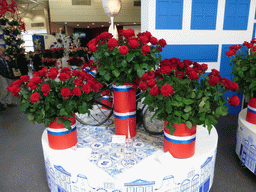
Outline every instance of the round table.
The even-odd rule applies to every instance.
[[[91,191],[114,192],[150,192],[157,191],[161,192],[170,191],[201,191],[205,192],[209,191],[212,185],[214,174],[214,170],[217,148],[218,136],[215,128],[213,127],[210,136],[206,128],[198,125],[197,131],[195,155],[187,159],[178,159],[174,158],[168,153],[163,153],[163,136],[150,136],[142,130],[137,130],[137,134],[134,138],[125,140],[125,142],[113,142],[112,137],[114,134],[114,128],[104,127],[97,127],[87,126],[77,123],[78,143],[74,147],[63,150],[56,150],[49,148],[47,137],[47,130],[44,131],[42,137],[42,144],[45,161],[46,173],[49,187],[52,192],[78,192]]]
[[[256,174],[256,125],[250,123],[246,121],[247,108],[245,108],[239,113],[238,122],[237,134],[236,147],[236,152],[238,156],[244,165],[251,171],[255,174]]]

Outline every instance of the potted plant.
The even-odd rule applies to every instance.
[[[72,71],[68,68],[64,68],[58,72],[56,68],[43,68],[42,70],[33,73],[33,77],[31,79],[28,75],[21,76],[19,80],[14,81],[8,88],[8,91],[20,99],[21,103],[20,107],[21,111],[28,115],[29,120],[39,123],[44,123],[47,128],[50,147],[56,149],[62,149],[71,147],[76,144],[77,141],[75,123],[75,118],[74,113],[80,113],[82,114],[89,113],[89,109],[92,109],[92,101],[94,92],[98,91],[102,86],[95,78],[86,72]]]
[[[230,59],[231,63],[229,64],[232,66],[233,72],[232,70],[233,80],[239,85],[239,89],[238,92],[243,92],[246,101],[250,100],[249,101],[247,108],[247,113],[246,120],[251,123],[256,124],[256,114],[255,116],[256,110],[256,76],[255,72],[256,68],[255,62],[256,64],[256,57],[255,53],[256,49],[256,39],[253,39],[249,42],[245,41],[242,45],[236,44],[238,45],[233,45],[231,46],[229,51],[226,52],[226,55],[231,58]]]
[[[90,51],[92,51],[95,59],[94,65],[96,66],[97,70],[96,76],[100,82],[104,82],[108,84],[113,84],[114,96],[115,126],[116,134],[126,135],[127,138],[135,137],[136,131],[136,98],[135,86],[133,86],[135,79],[142,76],[145,72],[155,68],[161,59],[159,53],[166,44],[165,40],[162,39],[158,40],[152,36],[150,32],[138,33],[136,37],[133,29],[119,31],[120,39],[119,41],[113,38],[112,34],[105,32],[102,33],[90,41],[87,45]]]
[[[160,120],[165,121],[164,134],[164,152],[169,151],[174,157],[181,158],[187,158],[193,156],[195,148],[195,143],[196,125],[204,125],[210,133],[212,126],[217,124],[216,118],[228,114],[228,107],[224,98],[223,95],[227,90],[235,91],[239,88],[237,84],[225,78],[221,78],[220,72],[214,69],[212,71],[208,76],[204,75],[204,74],[208,68],[206,64],[200,64],[187,60],[180,61],[179,59],[175,58],[165,59],[160,62],[160,69],[146,73],[141,78],[137,78],[136,81],[140,89],[144,91],[145,99],[143,103],[148,105],[150,111],[155,112],[152,118],[156,117]],[[236,96],[230,97],[228,103],[233,106],[238,106],[239,102],[239,98]],[[182,136],[186,136],[186,138],[181,138]]]

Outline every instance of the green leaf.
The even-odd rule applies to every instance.
[[[186,113],[192,110],[192,107],[190,106],[186,106],[184,110],[185,113],[186,111]]]
[[[190,121],[186,121],[185,123],[188,128],[191,129],[192,127],[192,123]]]
[[[146,63],[142,63],[140,66],[140,67],[145,69],[148,70],[149,70],[148,64]]]
[[[138,69],[137,71],[137,75],[141,78],[145,72],[143,69]]]
[[[189,114],[187,113],[185,114],[183,114],[182,117],[186,120],[190,119],[189,118]]]
[[[67,116],[68,114],[64,108],[63,107],[60,111],[60,116]]]
[[[104,77],[106,81],[108,81],[112,78],[111,77],[110,73],[107,73]]]
[[[166,124],[166,128],[170,129],[169,130],[169,132],[172,136],[173,135],[175,131],[175,128],[170,122]]]
[[[168,106],[166,110],[166,111],[169,115],[172,111],[172,106]]]
[[[57,123],[62,123],[66,120],[62,118],[58,118],[57,121]]]
[[[106,74],[106,70],[102,69],[103,70],[98,70],[100,75],[103,76]]]
[[[109,56],[110,54],[107,52],[104,53],[105,56]]]
[[[135,56],[134,54],[128,54],[127,57],[126,57],[128,62],[131,62]]]
[[[117,69],[113,70],[112,72],[115,77],[119,77],[120,73],[121,72]]]
[[[62,107],[62,104],[58,104],[57,107],[59,109],[63,108]]]
[[[71,129],[72,121],[70,120],[65,120],[63,124],[65,128],[69,129],[70,132],[72,128]]]
[[[179,117],[182,115],[181,112],[177,111],[175,111],[174,114],[175,115]]]
[[[127,65],[127,61],[126,60],[122,60],[121,65],[122,67],[126,67]]]
[[[196,97],[196,93],[194,91],[191,96],[191,98],[195,98]]]
[[[29,114],[28,115],[28,119],[31,121],[35,120],[34,119],[34,115],[31,113]]]

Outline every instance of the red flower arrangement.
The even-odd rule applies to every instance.
[[[42,60],[41,60],[43,65],[48,67],[52,67],[55,66],[57,59],[53,58],[42,58]]]
[[[70,59],[66,61],[68,62],[70,66],[82,66],[83,64],[83,60],[79,57],[75,58],[68,58]]]
[[[134,83],[136,77],[141,77],[145,72],[155,68],[161,60],[161,55],[158,54],[166,44],[166,41],[163,39],[157,40],[157,38],[153,37],[150,32],[138,33],[136,37],[133,29],[131,29],[118,31],[121,37],[119,41],[113,38],[111,33],[105,32],[102,33],[95,38],[90,41],[87,45],[90,51],[92,51],[95,59],[95,64],[97,68],[97,75],[101,82],[115,83],[118,85],[124,85],[124,83]]]
[[[57,121],[63,122],[65,127],[71,129],[71,120],[64,120],[64,118],[73,117],[73,113],[77,113],[83,114],[89,112],[89,109],[92,109],[92,101],[94,92],[98,92],[102,85],[91,75],[86,72],[72,71],[68,68],[63,68],[59,73],[56,68],[47,69],[46,67],[41,70],[33,73],[33,77],[31,79],[28,75],[21,76],[19,80],[15,81],[6,89],[21,100],[21,105],[20,107],[21,111],[28,115],[29,120],[38,122],[39,123],[44,123],[47,127],[51,121],[54,121],[55,117],[64,117]]]
[[[227,91],[236,91],[239,89],[238,84],[220,76],[220,71],[213,69],[209,75],[204,75],[208,68],[207,64],[198,64],[197,62],[193,62],[189,60],[183,60],[183,62],[176,58],[169,59],[165,59],[160,62],[160,69],[146,73],[135,81],[139,88],[144,91],[145,99],[143,103],[148,105],[150,111],[154,111],[154,117],[156,116],[160,120],[164,120],[168,121],[167,128],[169,128],[172,135],[176,129],[171,125],[185,123],[190,128],[194,125],[202,125],[207,126],[208,131],[210,132],[213,125],[217,124],[216,117],[224,116],[228,114],[228,106],[224,104],[227,102],[222,95]],[[228,104],[235,106],[239,106],[239,99],[236,95],[228,99]]]

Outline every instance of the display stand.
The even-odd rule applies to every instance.
[[[197,131],[195,155],[187,159],[178,159],[174,158],[168,153],[163,153],[163,136],[150,136],[142,130],[138,130],[135,138],[123,140],[114,136],[114,129],[103,127],[93,127],[77,124],[78,144],[74,147],[63,150],[54,150],[49,147],[47,137],[47,130],[44,131],[42,137],[42,143],[45,161],[47,180],[51,192],[75,192],[90,191],[113,192],[150,192],[157,191],[161,192],[170,191],[201,191],[206,192],[210,190],[213,182],[218,136],[215,128],[213,128],[209,136],[207,129],[199,125]]]
[[[236,148],[236,152],[238,156],[244,165],[251,171],[255,174],[256,174],[256,125],[250,123],[246,121],[247,108],[242,110],[239,114],[238,121],[237,135]]]

